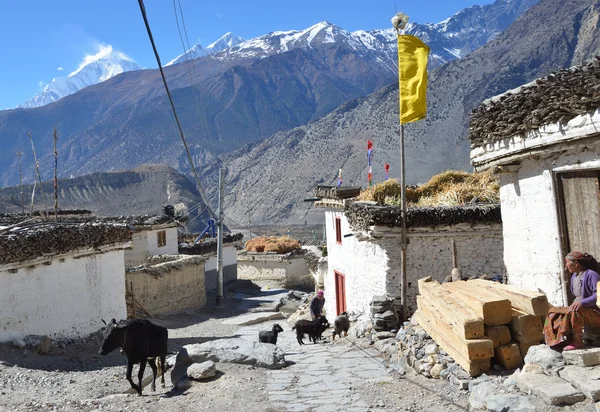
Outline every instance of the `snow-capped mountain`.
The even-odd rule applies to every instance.
[[[88,55],[76,70],[65,77],[57,77],[45,86],[43,91],[31,99],[18,106],[20,108],[30,108],[43,106],[56,101],[66,96],[74,93],[84,88],[104,81],[121,73],[141,69],[138,64],[123,53],[113,50],[111,46],[103,46],[99,52],[94,55]]]
[[[429,64],[432,69],[449,61],[464,57],[501,33],[521,13],[540,0],[503,0],[484,6],[473,6],[459,12],[442,22],[425,24],[411,23],[407,26],[406,33],[417,36],[431,48]],[[304,48],[326,43],[344,43],[363,55],[371,55],[381,63],[397,71],[397,41],[395,28],[379,29],[367,31],[363,30],[349,32],[324,20],[304,30],[273,32],[247,41],[216,53],[213,58],[227,60],[242,58],[261,58],[289,51],[296,48]]]
[[[242,43],[247,40],[230,32],[228,32],[216,41],[209,45],[208,47],[204,48],[199,44],[197,44],[190,49],[185,53],[178,56],[166,64],[165,66],[167,66],[183,62],[189,60],[209,55]]]

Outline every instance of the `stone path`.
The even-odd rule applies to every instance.
[[[305,345],[298,345],[295,332],[285,320],[267,322],[244,327],[237,332],[242,338],[257,342],[259,330],[270,330],[273,324],[278,323],[284,330],[278,337],[278,346],[285,351],[286,360],[295,363],[285,369],[268,371],[267,389],[272,406],[283,408],[287,411],[303,411],[326,412],[349,410],[360,412],[370,410],[368,404],[363,401],[353,388],[362,381],[388,382],[394,379],[388,374],[380,354],[375,348],[359,348],[350,336],[330,341],[331,328],[324,333],[327,339],[316,344],[309,343],[307,336],[304,340]]]

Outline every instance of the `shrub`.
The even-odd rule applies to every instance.
[[[265,237],[257,237],[246,242],[245,250],[253,252],[275,252],[279,254],[283,254],[302,248],[298,241],[287,236],[280,237],[272,236],[267,236]]]

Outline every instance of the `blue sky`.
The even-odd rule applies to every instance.
[[[59,76],[65,76],[77,69],[86,54],[95,54],[101,45],[109,45],[131,57],[142,67],[155,68],[156,64],[136,0],[105,0],[98,2],[87,0],[20,0],[2,2],[0,17],[0,55],[2,59],[0,66],[0,109],[14,107],[40,92],[44,84]],[[229,31],[248,39],[274,31],[303,29],[321,21],[326,20],[350,31],[391,27],[390,19],[395,13],[394,0],[304,0],[298,1],[274,0],[242,1],[238,0],[220,1],[180,0],[190,43],[208,45]],[[145,0],[146,10],[163,64],[183,52],[177,29],[172,0]],[[468,6],[490,4],[491,0],[424,0],[410,3],[397,0],[397,9],[409,15],[412,22],[433,23],[440,21]]]

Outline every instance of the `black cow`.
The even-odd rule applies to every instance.
[[[306,320],[298,320],[292,330],[296,330],[297,340],[300,345],[304,344],[303,340],[304,334],[308,334],[309,338],[309,341],[316,343],[317,340],[321,338],[323,331],[330,326],[327,320],[324,316],[322,316],[312,321]]]
[[[103,341],[98,353],[105,355],[120,347],[126,355],[128,360],[126,377],[133,389],[137,391],[140,396],[142,395],[142,380],[147,361],[153,372],[152,391],[156,391],[155,382],[157,375],[157,370],[156,359],[160,359],[161,386],[165,388],[165,380],[164,376],[165,368],[165,361],[167,352],[168,330],[164,327],[156,324],[146,319],[137,319],[130,321],[123,325],[118,325],[114,318],[105,328],[103,335]],[[133,364],[140,364],[138,375],[138,385],[134,384],[132,377]]]

